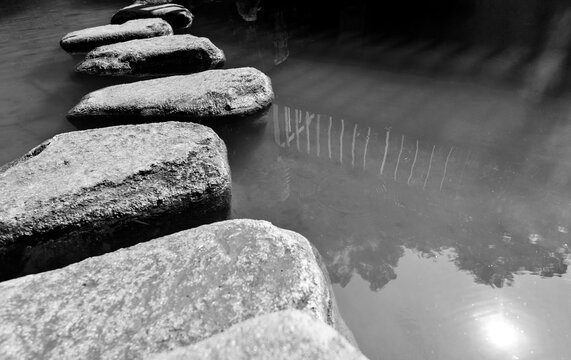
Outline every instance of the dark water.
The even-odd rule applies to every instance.
[[[264,70],[272,79],[277,98],[263,129],[227,135],[233,178],[233,217],[267,219],[279,226],[301,232],[318,247],[327,264],[344,318],[355,334],[363,352],[371,359],[570,359],[571,353],[571,278],[568,273],[571,218],[571,99],[567,93],[539,102],[526,96],[525,72],[529,50],[514,42],[471,42],[435,36],[420,39],[402,31],[363,36],[358,17],[346,16],[333,33],[314,30],[328,19],[312,19],[308,14],[262,7],[256,24],[245,24],[231,7],[217,3],[198,9],[191,33],[208,37],[227,53],[227,67],[250,65]],[[71,72],[77,61],[58,48],[59,38],[69,31],[107,23],[115,9],[126,4],[120,1],[86,1],[60,0],[48,2],[27,0],[12,4],[0,3],[0,164],[7,163],[54,134],[75,130],[64,115],[85,93],[118,81],[79,78]]]

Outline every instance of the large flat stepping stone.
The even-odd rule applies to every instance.
[[[157,4],[145,4],[136,2],[121,9],[111,17],[111,24],[120,24],[133,19],[150,18],[160,18],[166,21],[175,29],[183,29],[191,26],[193,19],[192,13],[186,8],[180,5],[171,3]]]
[[[274,96],[270,80],[265,74],[253,68],[237,68],[225,70],[211,70],[189,75],[173,76],[107,87],[87,94],[75,107],[68,112],[67,118],[79,127],[94,125],[101,126],[105,124],[130,123],[171,120],[200,121],[251,116],[264,111],[270,106]]]
[[[85,60],[77,66],[76,71],[81,73],[97,75],[132,76],[188,74],[221,67],[224,65],[225,57],[223,51],[218,48],[207,38],[188,35],[175,35],[173,36],[135,40],[99,47],[88,53]]]
[[[14,162],[0,168],[0,268],[0,280],[60,267],[86,258],[202,224],[228,218],[231,187],[226,146],[210,128],[192,123],[167,123],[112,127],[101,129],[66,133],[53,137]]]
[[[165,20],[155,18],[153,19],[144,19],[128,21],[120,25],[106,25],[84,29],[68,33],[60,40],[60,46],[65,50],[71,53],[86,53],[100,46],[131,40],[171,35],[173,34],[172,28]]]
[[[342,319],[335,315],[335,301],[327,276],[323,273],[310,243],[299,234],[278,228],[265,221],[247,220],[230,220],[184,231],[86,260],[61,269],[11,280],[0,283],[0,359],[140,359],[146,355],[193,344],[249,318],[286,309],[298,309],[335,328]]]
[[[367,358],[341,335],[331,327],[305,313],[298,310],[286,310],[264,315],[241,322],[224,331],[196,344],[179,348],[169,352],[149,357],[150,360],[264,360],[268,359],[277,360],[366,360]]]

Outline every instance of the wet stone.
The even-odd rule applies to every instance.
[[[135,40],[99,47],[88,53],[85,60],[77,66],[76,71],[82,73],[96,75],[132,76],[188,74],[222,67],[225,60],[224,53],[207,38],[188,35],[176,35],[165,37]]]
[[[86,53],[100,46],[107,45],[130,40],[172,35],[173,33],[172,27],[165,21],[161,19],[150,19],[132,20],[120,25],[106,25],[84,29],[68,33],[60,40],[60,46],[65,50],[71,53]]]
[[[191,26],[193,19],[192,13],[186,8],[180,5],[171,3],[153,4],[148,4],[136,2],[121,9],[112,16],[111,24],[120,24],[133,19],[152,18],[160,18],[166,21],[175,29],[183,29]]]
[[[263,315],[234,325],[225,331],[193,345],[176,349],[170,352],[149,357],[150,360],[222,360],[226,359],[247,360],[281,359],[286,360],[303,360],[307,359],[322,360],[347,360],[351,359],[366,360],[366,357],[340,334],[331,327],[303,312],[296,310],[286,310],[279,312]]]
[[[218,121],[239,118],[245,118],[262,113],[269,108],[274,97],[270,79],[260,71],[253,68],[237,68],[225,70],[208,70],[197,74],[173,76],[107,87],[88,94],[72,109],[68,113],[67,118],[79,127],[92,126],[103,126],[126,122],[133,123],[172,120],[204,122]]]
[[[19,159],[0,168],[0,280],[61,267],[80,260],[188,228],[227,218],[229,213],[231,185],[225,144],[210,128],[192,123],[165,122],[166,123],[116,127],[60,134],[48,140]]]
[[[80,262],[61,269],[11,280],[0,283],[0,359],[80,359],[89,358],[120,359],[139,359],[153,353],[159,353],[194,344],[245,320],[269,313],[290,309],[300,310],[317,320],[337,329],[342,321],[335,310],[335,299],[326,275],[322,271],[311,245],[304,237],[294,232],[278,228],[265,221],[251,220],[229,220],[180,232]]]

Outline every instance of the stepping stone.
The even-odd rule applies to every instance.
[[[107,87],[87,94],[75,107],[68,112],[67,118],[79,127],[95,125],[101,126],[124,122],[143,122],[173,120],[197,121],[216,120],[244,117],[262,112],[270,106],[274,96],[270,80],[265,74],[253,68],[238,68],[225,70],[209,70],[195,74],[166,77]]]
[[[161,19],[141,19],[126,22],[120,25],[106,25],[75,31],[67,34],[60,40],[60,46],[66,51],[73,53],[85,53],[91,51],[97,47],[130,40],[172,35],[173,33],[172,27],[165,21]]]
[[[126,7],[122,8],[114,14],[111,20],[111,24],[120,24],[133,19],[152,18],[160,18],[166,21],[175,29],[183,29],[191,26],[193,19],[192,13],[186,8],[177,4],[168,3],[155,5],[156,4],[142,4],[136,2]]]
[[[0,276],[0,280],[59,267],[96,255],[184,229],[227,218],[229,213],[231,185],[225,144],[210,128],[192,123],[165,122],[165,123],[112,127],[103,129],[71,132],[58,135],[40,145],[21,158],[0,168]]]
[[[343,322],[337,311],[331,286],[310,243],[300,234],[278,228],[265,221],[249,220],[231,220],[198,227],[83,261],[61,269],[11,280],[0,283],[0,359],[39,359],[140,359],[151,353],[157,353],[196,343],[247,319],[280,310],[297,309],[337,329],[343,329]]]
[[[285,310],[249,319],[232,326],[223,332],[193,345],[178,348],[172,351],[149,357],[149,360],[262,360],[268,359],[283,360],[304,360],[308,359],[321,360],[368,360],[364,355],[333,328],[303,312],[298,310]]]
[[[365,356],[339,333],[324,323],[299,310],[285,310],[246,320],[231,327],[224,331],[196,344],[185,347],[178,348],[172,351],[149,357],[150,360],[264,360],[268,359],[279,360],[304,360],[308,359],[319,360],[368,360]]]
[[[225,59],[224,53],[207,38],[188,35],[175,35],[166,37],[135,40],[99,47],[88,53],[85,60],[77,66],[76,71],[82,73],[95,75],[134,76],[187,74],[223,67]]]

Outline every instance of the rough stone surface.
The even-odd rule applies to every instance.
[[[134,126],[124,126],[60,134],[43,143],[21,158],[0,168],[0,280],[63,266],[82,259],[194,226],[228,218],[231,184],[225,144],[211,129],[198,124],[169,122]]]
[[[161,18],[166,21],[175,29],[183,29],[191,26],[193,19],[192,13],[186,8],[180,5],[172,3],[150,4],[136,2],[121,9],[112,16],[111,23],[114,24],[120,24],[133,19],[150,18]]]
[[[120,25],[106,25],[75,31],[67,34],[60,40],[60,46],[65,50],[72,53],[83,53],[88,52],[97,47],[130,40],[172,35],[173,33],[172,27],[163,19],[150,19],[132,20]]]
[[[334,317],[332,291],[316,260],[310,243],[299,234],[278,228],[265,221],[247,220],[229,220],[177,233],[77,263],[61,269],[11,280],[0,283],[0,359],[137,359],[149,354],[162,352],[193,344],[244,320],[268,313],[289,309],[298,309],[335,328],[342,319]]]
[[[174,76],[112,86],[95,91],[84,96],[78,104],[68,112],[67,118],[81,127],[81,123],[102,122],[111,124],[124,121],[135,122],[174,120],[198,121],[249,116],[261,112],[270,106],[274,96],[270,80],[265,74],[253,68],[237,68],[225,70],[209,70],[195,74]]]
[[[76,71],[87,74],[100,75],[135,76],[148,75],[163,75],[186,74],[222,67],[225,60],[224,53],[207,38],[188,35],[175,35],[166,37],[143,39],[135,40],[99,47],[88,53],[85,60],[77,66]]]
[[[250,319],[235,325],[223,332],[193,345],[176,349],[170,352],[149,357],[150,360],[242,360],[260,360],[264,359],[285,360],[304,360],[308,359],[317,360],[366,360],[365,356],[348,342],[345,338],[329,326],[298,310],[286,310]]]

